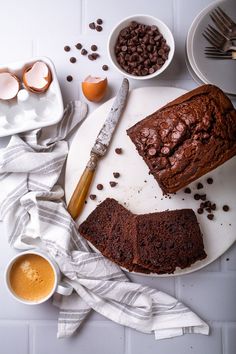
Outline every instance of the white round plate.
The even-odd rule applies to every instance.
[[[109,197],[114,198],[134,213],[147,213],[169,209],[191,208],[196,212],[200,202],[194,201],[193,194],[197,191],[196,186],[197,182],[193,182],[190,186],[193,192],[189,195],[181,191],[171,197],[171,199],[163,197],[162,192],[154,178],[148,172],[148,168],[137,152],[134,145],[126,133],[127,129],[168,102],[187,92],[181,89],[170,87],[145,87],[131,91],[125,111],[117,128],[107,154],[99,163],[90,193],[98,195],[96,201],[92,201],[89,197],[83,211],[78,220],[78,224],[85,220],[94,209],[98,203]],[[190,267],[182,270],[178,268],[173,275],[185,274],[200,269],[213,261],[221,255],[232,245],[236,238],[235,226],[236,216],[236,190],[235,186],[236,158],[234,158],[199,180],[206,186],[200,192],[206,192],[208,199],[217,204],[214,221],[208,220],[205,213],[197,216],[203,234],[205,249],[208,255],[206,259],[197,262]],[[96,137],[104,122],[112,105],[113,98],[102,105],[89,116],[78,130],[71,145],[67,161],[65,184],[66,201],[68,203],[72,194],[89,158],[89,154]],[[113,172],[117,172],[121,174],[116,187],[111,188],[109,182],[114,181]],[[231,208],[229,212],[223,212],[221,207],[227,203]],[[206,180],[210,176],[215,180],[212,185],[207,185]],[[115,148],[123,148],[123,153],[119,155],[115,153]],[[96,187],[100,182],[105,188],[99,192]]]
[[[205,46],[211,46],[202,35],[203,32],[210,23],[213,27],[217,27],[213,23],[209,15],[217,6],[219,6],[236,21],[236,11],[235,0],[230,0],[224,1],[220,1],[214,2],[209,5],[198,14],[194,20],[189,30],[186,41],[187,58],[192,69],[201,81],[207,84],[213,84],[220,87],[225,93],[232,95],[236,95],[236,81],[233,76],[235,72],[236,64],[235,60],[216,60],[205,57],[204,52]]]

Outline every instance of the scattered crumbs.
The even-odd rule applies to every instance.
[[[206,199],[206,194],[202,194],[204,195],[200,195],[200,199],[203,201],[207,200]]]
[[[226,261],[229,261],[231,259],[227,258],[226,257]]]
[[[184,189],[184,193],[189,194],[191,194],[191,189],[188,187]]]
[[[182,200],[185,200],[183,197]]]
[[[109,68],[108,65],[104,64],[102,67],[103,72],[104,71],[108,71]]]
[[[156,199],[157,197],[158,196],[153,197]],[[162,200],[163,200],[163,199],[162,198]]]
[[[140,190],[138,190],[138,195],[140,192]]]
[[[87,200],[85,200],[85,204],[87,204]]]
[[[224,205],[222,209],[224,210],[222,211],[228,212],[229,210],[229,206],[228,205]]]
[[[70,46],[66,45],[64,48],[65,51],[68,52],[71,50]]]
[[[163,200],[163,198],[160,199]],[[156,197],[155,196],[155,198],[156,198]]]
[[[209,177],[208,179],[207,177],[207,183],[209,184],[213,184],[213,178]]]
[[[224,224],[221,223],[220,225],[222,226]]]
[[[99,25],[97,25],[95,29],[97,30],[95,31],[101,32],[103,29],[103,27]]]
[[[97,187],[98,190],[102,190],[103,189],[103,185],[102,184],[98,184]]]
[[[82,49],[81,51],[81,55],[87,55],[87,53],[88,53],[86,49]]]
[[[98,22],[96,23],[100,25],[103,24],[103,20],[99,18],[98,18],[96,22]]]
[[[91,200],[95,200],[96,199],[96,195],[95,194],[91,194],[90,197]]]
[[[78,50],[82,49],[82,44],[81,43],[77,43],[75,46]]]
[[[93,44],[92,46],[91,44],[91,50],[93,51],[97,51],[98,48],[97,45]]]
[[[89,23],[89,28],[94,30],[96,27],[95,23],[94,22],[90,22],[92,23]]]
[[[144,180],[144,183],[147,183],[147,180]]]
[[[195,200],[198,200],[202,197],[198,194],[195,194],[194,197]]]
[[[197,210],[198,214],[203,214],[204,210],[203,208],[198,208]]]
[[[170,199],[171,199],[171,196],[167,197]]]
[[[231,223],[229,223],[229,226],[231,226]]]
[[[198,183],[197,186],[197,188],[198,190],[203,188],[203,184],[202,183]]]
[[[68,75],[67,78],[66,78],[68,82],[71,82],[73,79],[74,78],[70,75]]]
[[[123,150],[122,152],[122,148],[116,148],[115,151],[118,155],[121,154],[122,154]]]

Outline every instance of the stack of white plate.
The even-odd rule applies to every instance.
[[[236,95],[236,60],[209,59],[205,57],[204,52],[205,47],[210,45],[202,34],[209,23],[215,27],[209,15],[218,5],[236,22],[236,0],[228,0],[226,1],[219,1],[212,3],[200,12],[194,20],[189,30],[186,41],[186,63],[191,75],[196,82],[200,84],[213,84],[221,88],[226,93],[230,95]]]

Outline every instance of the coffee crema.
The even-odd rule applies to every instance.
[[[9,279],[10,285],[12,290],[16,295],[24,300],[31,301],[37,301],[41,300],[45,298],[49,295],[53,288],[55,283],[55,278],[54,271],[52,267],[48,261],[40,255],[32,254],[25,254],[17,259],[11,268],[9,275]]]

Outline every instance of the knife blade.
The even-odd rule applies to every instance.
[[[129,89],[129,83],[128,79],[124,78],[121,86],[113,103],[107,118],[103,126],[97,136],[95,143],[92,148],[90,154],[90,159],[87,164],[85,169],[73,193],[68,206],[68,211],[75,220],[78,217],[82,210],[85,203],[85,200],[93,178],[99,159],[103,157],[106,153],[117,125],[125,107],[127,100]]]

